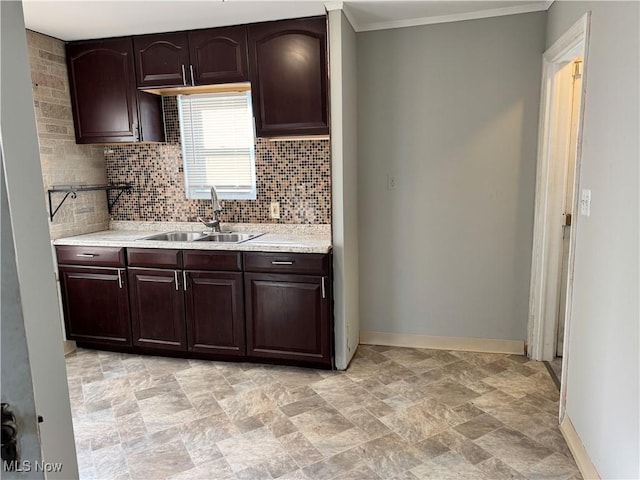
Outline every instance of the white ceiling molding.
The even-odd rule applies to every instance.
[[[448,15],[433,16],[367,23],[363,23],[355,21],[357,17],[353,12],[349,12],[349,2],[346,3],[344,7],[345,14],[352,24],[357,32],[361,32],[390,29],[453,22],[494,17],[543,11],[547,10],[553,2],[553,0],[542,3],[535,3],[494,9],[473,11]]]
[[[327,12],[335,10],[341,10],[345,16],[347,20],[351,25],[354,30],[357,31],[354,20],[352,16],[348,10],[344,8],[344,1],[336,1],[334,2],[325,2],[325,7]]]
[[[343,7],[343,12],[346,18],[349,22],[354,30],[354,31],[358,32],[359,31],[356,27],[356,23],[354,17],[347,7]]]
[[[343,9],[343,1],[333,1],[331,2],[326,2],[324,3],[326,11],[341,10]]]

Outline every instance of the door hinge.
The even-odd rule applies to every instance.
[[[573,63],[573,72],[572,76],[574,80],[579,79],[580,79],[582,75],[581,70],[582,63],[581,61],[577,61]]]

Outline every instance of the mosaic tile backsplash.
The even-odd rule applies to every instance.
[[[257,200],[221,200],[223,211],[220,215],[221,221],[233,223],[331,224],[331,172],[330,143],[328,139],[274,141],[258,138],[255,144],[257,188]],[[176,97],[165,97],[164,102],[167,144],[112,145],[104,149],[109,183],[132,183],[132,189],[122,195],[112,210],[112,219],[117,220],[144,221],[195,221],[198,216],[211,218],[210,201],[186,199]],[[269,218],[269,208],[272,201],[280,202],[280,220]]]

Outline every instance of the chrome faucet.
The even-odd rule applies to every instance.
[[[205,221],[200,217],[196,218],[207,227],[212,229],[212,232],[220,233],[221,231],[220,223],[219,218],[219,213],[223,210],[219,202],[217,192],[213,185],[211,188],[211,201],[213,217],[211,221]]]

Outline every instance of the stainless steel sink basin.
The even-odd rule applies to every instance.
[[[170,241],[174,242],[181,241],[192,241],[197,240],[206,235],[200,232],[168,232],[170,233],[165,233],[153,235],[148,237],[141,238],[140,240]]]
[[[239,243],[250,240],[260,236],[264,233],[212,233],[204,235],[200,238],[195,239],[195,241],[207,241],[225,243]]]
[[[263,235],[263,233],[244,233],[236,232],[220,233],[198,232],[170,232],[166,233],[158,234],[138,239],[140,240],[155,241],[185,242],[198,241],[209,241],[223,243],[240,243]]]

